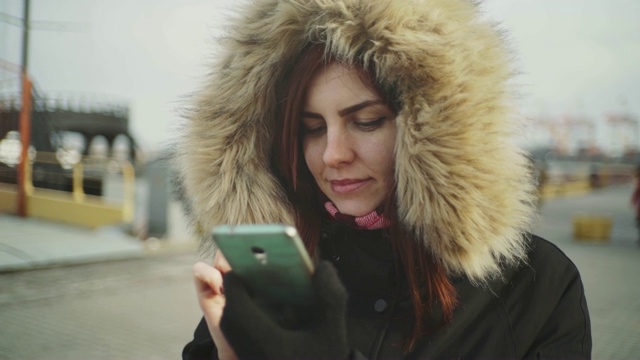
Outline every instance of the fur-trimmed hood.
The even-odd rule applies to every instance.
[[[396,169],[399,220],[453,273],[464,274],[476,282],[498,274],[502,263],[523,260],[527,244],[525,235],[534,214],[534,192],[527,159],[514,143],[513,134],[519,127],[512,106],[512,90],[508,84],[514,70],[500,31],[482,20],[476,2],[464,0],[254,0],[238,11],[239,15],[233,22],[204,88],[196,94],[175,159],[181,184],[188,199],[192,223],[205,241],[209,241],[209,231],[216,225],[226,223],[293,223],[294,215],[283,189],[269,169],[269,155],[273,141],[278,89],[285,73],[306,45],[321,42],[340,61],[373,64],[381,81],[398,89],[401,108],[397,116]]]

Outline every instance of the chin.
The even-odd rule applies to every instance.
[[[336,204],[336,206],[340,212],[343,214],[357,217],[367,215],[372,212],[376,209],[376,207],[370,206],[362,206],[362,203],[355,206],[352,204],[344,204],[340,205]]]

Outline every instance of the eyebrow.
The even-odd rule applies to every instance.
[[[367,100],[340,110],[337,112],[341,116],[345,116],[351,114],[369,106],[378,104],[382,104],[382,102],[379,98],[374,100]],[[320,114],[304,111],[303,111],[301,115],[308,118],[318,118],[322,119],[322,116]]]

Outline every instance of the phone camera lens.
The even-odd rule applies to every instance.
[[[268,261],[266,252],[263,248],[255,246],[254,245],[251,249],[251,250],[256,260],[262,265],[266,265]]]
[[[252,253],[257,254],[264,254],[266,252],[263,248],[255,246],[254,245],[251,249]]]

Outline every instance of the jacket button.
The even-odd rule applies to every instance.
[[[388,306],[388,303],[383,299],[377,299],[374,304],[374,308],[376,312],[381,313],[385,311]]]

